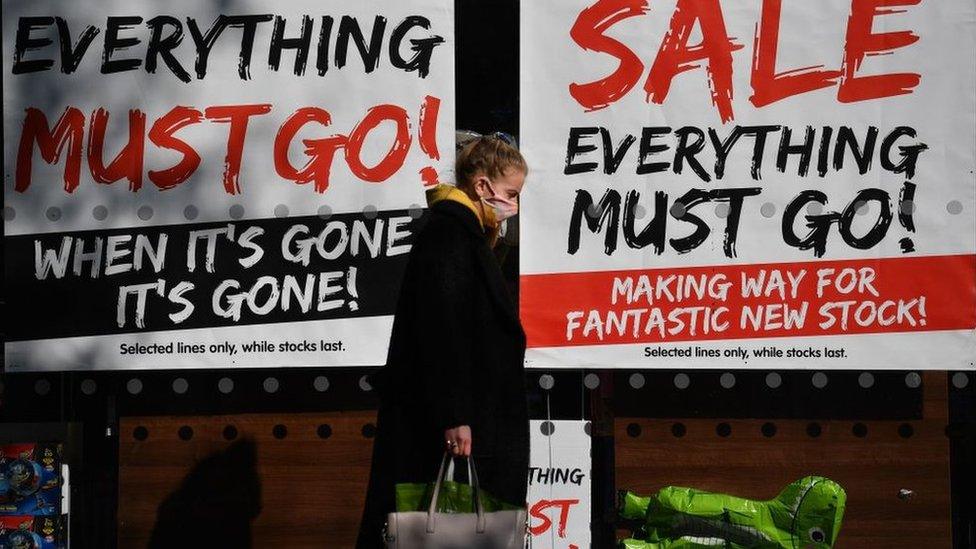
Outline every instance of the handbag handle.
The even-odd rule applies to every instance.
[[[447,481],[456,481],[455,468],[455,460],[449,457],[447,463],[447,467],[444,479]],[[472,476],[472,463],[473,459],[466,461],[469,483]]]
[[[466,456],[469,478],[472,488],[472,493],[475,509],[477,516],[477,534],[485,532],[486,522],[480,491],[480,486],[478,480],[473,458]],[[445,470],[450,454],[445,452],[441,463],[428,510],[427,523],[426,529],[427,533],[435,533],[435,528],[436,505],[438,501],[442,484],[444,480]]]

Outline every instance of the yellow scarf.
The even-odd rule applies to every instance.
[[[489,244],[492,248],[496,243],[500,225],[497,221],[493,208],[479,208],[469,196],[463,191],[452,185],[444,184],[439,184],[426,192],[428,205],[433,206],[434,204],[443,200],[448,200],[462,204],[475,214],[489,241]]]

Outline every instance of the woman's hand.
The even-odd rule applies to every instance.
[[[472,447],[472,436],[470,426],[466,425],[462,425],[445,430],[444,434],[447,448],[454,456],[470,456]]]

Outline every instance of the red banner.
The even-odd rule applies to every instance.
[[[939,256],[677,268],[534,275],[521,276],[521,310],[529,347],[579,346],[647,342],[663,342],[974,329],[976,325],[976,289],[969,282],[976,278],[976,255]]]

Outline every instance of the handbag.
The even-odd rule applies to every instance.
[[[443,513],[475,512],[472,487],[468,482],[457,482],[454,475],[455,459],[449,458],[445,478],[441,485],[435,511]],[[395,483],[395,511],[399,512],[416,511],[427,511],[432,498],[435,482],[424,483]],[[485,512],[493,512],[503,510],[515,510],[521,508],[494,497],[479,486],[480,501]]]
[[[472,496],[474,512],[440,512],[438,506],[445,478],[445,473],[450,454],[445,451],[427,510],[414,511],[397,511],[389,513],[383,535],[388,549],[522,549],[525,545],[527,526],[527,513],[525,507],[508,508],[492,511],[486,511],[472,457],[466,458]]]

